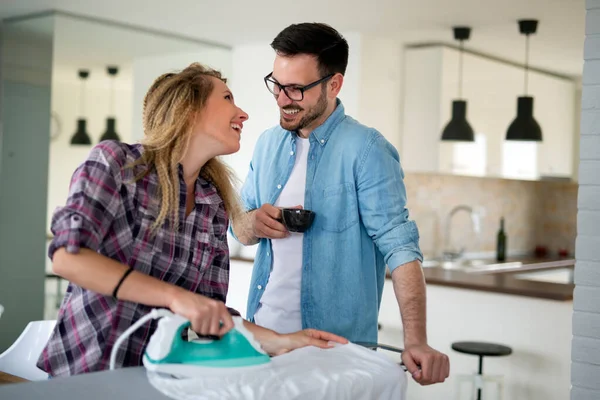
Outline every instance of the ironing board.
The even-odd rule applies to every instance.
[[[168,400],[172,399],[158,390],[150,383],[147,371],[144,367],[120,368],[118,370],[97,372],[62,378],[55,378],[45,381],[18,383],[0,385],[0,399],[9,399],[32,400],[36,399],[53,400],[76,399],[97,400],[105,399],[118,400],[122,399],[133,400]],[[377,347],[381,348],[385,345],[370,344],[364,343],[363,347],[372,348]],[[393,351],[401,351],[401,349],[392,348],[386,345]]]
[[[406,395],[407,377],[404,368],[385,355],[372,351],[371,347],[384,348],[386,345],[349,343],[344,345],[338,344],[328,350],[315,347],[304,347],[282,355],[271,358],[271,362],[247,369],[241,368],[206,368],[191,375],[193,367],[186,374],[185,379],[178,379],[167,373],[159,371],[148,371],[149,382],[158,390],[173,399],[184,400],[207,400],[211,399],[228,400],[245,399],[249,400],[276,399],[311,400],[404,400]],[[390,349],[399,350],[390,346]]]
[[[48,400],[80,399],[93,400],[119,400],[123,399],[132,400],[169,400],[169,398],[152,387],[148,380],[145,368],[141,367],[125,368],[112,371],[104,371],[63,378],[54,378],[49,380],[23,383],[15,383],[0,385],[0,399],[37,400],[41,399]]]

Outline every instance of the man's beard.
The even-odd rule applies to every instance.
[[[305,128],[319,118],[325,113],[327,106],[326,91],[322,90],[321,94],[315,106],[308,110],[308,112],[297,122],[292,122],[286,121],[282,116],[280,119],[280,124],[282,128],[291,131],[298,131]],[[292,105],[284,107],[284,109],[297,109],[301,107],[299,107]]]

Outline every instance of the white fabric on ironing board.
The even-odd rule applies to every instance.
[[[207,371],[202,377],[186,379],[175,379],[156,372],[147,371],[150,383],[163,394],[174,399],[193,400],[218,399],[222,400],[237,399],[257,400],[261,399],[314,400],[346,399],[359,400],[405,400],[407,381],[406,373],[398,365],[382,354],[355,344],[350,343],[346,345],[338,345],[330,349],[321,349],[314,347],[305,347],[271,359],[270,363],[252,370],[218,369],[214,368]]]

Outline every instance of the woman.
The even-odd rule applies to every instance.
[[[66,206],[56,210],[52,220],[53,240],[48,251],[55,273],[71,281],[58,314],[57,324],[36,365],[51,376],[74,375],[108,368],[111,350],[117,338],[134,322],[154,308],[164,307],[189,319],[193,330],[202,335],[224,335],[233,325],[231,314],[240,315],[225,306],[229,273],[227,238],[228,219],[234,220],[241,215],[230,171],[215,157],[239,151],[242,126],[249,116],[236,106],[232,94],[220,74],[195,63],[180,72],[164,74],[154,82],[145,97],[143,118],[145,137],[141,144],[132,145],[105,140],[94,147],[86,160],[74,173]],[[284,336],[247,322],[247,326],[268,353],[277,354],[308,345],[326,348],[330,340],[346,343],[345,339],[322,331],[306,330]],[[152,321],[128,337],[117,353],[117,366],[124,367],[141,365],[143,351],[158,322]]]

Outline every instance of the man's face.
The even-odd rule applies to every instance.
[[[291,131],[298,131],[304,129],[313,129],[321,123],[321,118],[324,114],[328,106],[327,93],[327,81],[304,91],[304,96],[302,100],[291,100],[282,89],[276,97],[277,103],[280,110],[280,124],[282,128]],[[272,79],[284,86],[291,85],[302,87],[312,83],[322,78],[319,73],[317,60],[314,56],[303,54],[292,56],[285,56],[277,55],[274,62]],[[288,87],[288,92],[300,92]]]

